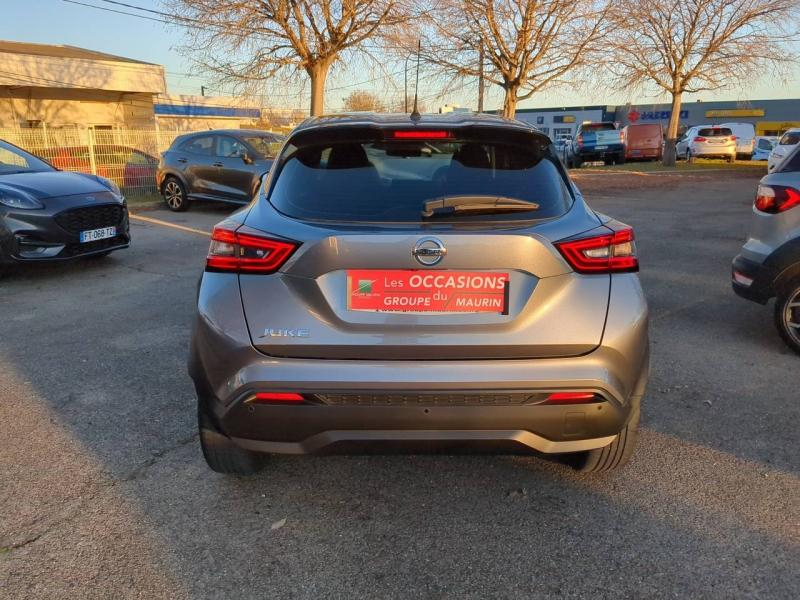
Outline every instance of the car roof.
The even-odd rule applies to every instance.
[[[359,112],[357,113],[344,113],[308,118],[294,129],[293,134],[315,130],[328,130],[341,127],[371,127],[391,129],[391,128],[425,126],[438,126],[452,128],[474,126],[483,126],[496,127],[500,129],[511,129],[523,132],[530,132],[544,135],[540,130],[525,122],[485,113],[461,112],[455,112],[440,114],[422,114],[418,119],[412,120],[408,113],[385,113]]]
[[[235,136],[251,136],[268,135],[280,137],[284,137],[282,134],[266,130],[254,129],[210,129],[208,130],[193,132],[178,136],[182,139],[187,139],[191,137],[207,135],[216,135],[218,134]]]

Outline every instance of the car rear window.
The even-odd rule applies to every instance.
[[[581,130],[585,132],[589,131],[606,130],[612,130],[616,129],[613,123],[607,123],[593,123],[585,124],[581,125]]]
[[[425,202],[445,197],[474,195],[512,198],[534,202],[540,206],[534,211],[493,214],[463,213],[435,219],[437,223],[451,221],[499,221],[542,219],[561,215],[569,208],[572,199],[558,165],[558,160],[549,141],[542,137],[537,143],[519,144],[452,139],[436,140],[339,141],[316,145],[288,146],[281,159],[278,174],[269,197],[270,202],[282,213],[298,219],[357,222],[420,222],[425,220],[421,214]]]
[[[780,145],[796,145],[800,140],[800,132],[786,132],[781,138],[779,142]]]
[[[727,137],[732,135],[732,131],[728,128],[704,128],[699,130],[697,135],[703,137]]]
[[[758,144],[757,145],[758,149],[763,150],[772,150],[774,146],[773,142],[767,139],[762,138],[758,140]]]

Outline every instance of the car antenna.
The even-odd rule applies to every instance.
[[[411,120],[416,123],[421,119],[421,115],[418,110],[418,94],[419,72],[420,63],[421,45],[421,40],[418,40],[417,64],[416,73],[415,90],[414,103],[412,112],[410,116]]]

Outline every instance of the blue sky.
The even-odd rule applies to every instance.
[[[3,8],[0,23],[0,39],[53,44],[68,44],[165,65],[170,93],[199,94],[201,86],[214,83],[203,76],[190,74],[192,64],[175,49],[182,41],[180,31],[160,23],[67,3],[62,0],[2,0]],[[329,81],[330,88],[347,86],[328,93],[326,99],[329,108],[337,108],[349,90],[363,88],[385,95],[387,89],[397,89],[389,94],[402,97],[402,76],[393,80],[383,77],[380,70],[360,69],[350,71],[339,69]],[[521,104],[520,107],[538,107],[570,105],[612,104],[665,101],[657,98],[634,97],[607,89],[588,92],[569,90],[549,91]],[[743,100],[777,98],[800,98],[800,64],[793,71],[788,82],[782,83],[765,78],[742,89],[732,89],[698,96],[703,100]],[[421,89],[421,96],[427,96],[429,110],[445,102],[454,102],[466,106],[475,107],[475,85],[469,83],[460,90],[440,98],[433,98],[438,89]],[[272,105],[307,108],[308,89],[298,85],[288,88],[281,86],[281,98],[273,98]],[[486,108],[494,108],[500,106],[502,95],[490,87]],[[129,4],[156,9],[160,8],[158,0],[124,0]],[[116,8],[99,0],[77,0],[110,8]],[[357,86],[351,84],[374,79],[379,81]],[[694,101],[699,97],[688,97],[685,101]],[[115,7],[130,12],[127,8]]]

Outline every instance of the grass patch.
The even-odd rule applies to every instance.
[[[768,164],[764,161],[739,161],[732,163],[719,159],[699,159],[691,164],[685,161],[678,161],[675,167],[666,167],[660,162],[631,162],[619,165],[587,165],[584,170],[603,171],[629,171],[647,173],[673,173],[709,170],[728,170],[732,171],[761,172],[766,173]],[[579,172],[584,169],[573,169],[572,172]]]

